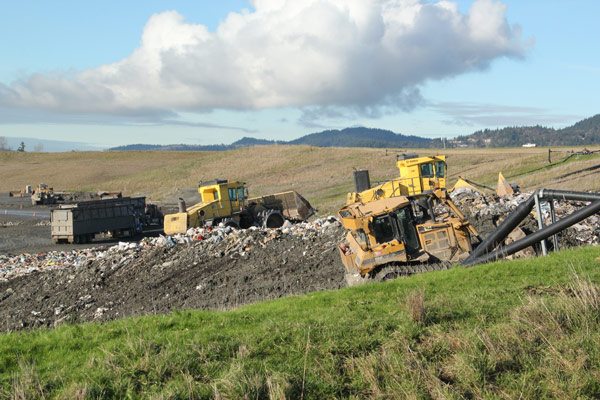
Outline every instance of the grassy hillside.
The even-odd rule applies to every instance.
[[[372,181],[382,181],[396,177],[395,157],[402,149],[328,148],[274,145],[253,147],[221,152],[80,152],[58,153],[0,153],[0,191],[17,190],[28,184],[35,185],[43,181],[59,190],[98,190],[121,191],[128,195],[145,194],[157,201],[174,196],[179,188],[195,188],[199,180],[209,180],[217,177],[248,182],[252,196],[290,189],[298,190],[323,212],[333,212],[343,203],[347,192],[353,190],[352,169],[357,168],[369,168]],[[532,149],[514,148],[506,149],[414,150],[422,155],[439,153],[448,155],[450,185],[461,175],[491,186],[495,186],[498,172],[502,171],[507,178],[527,190],[539,187],[579,190],[600,190],[600,180],[596,179],[596,170],[556,181],[555,177],[600,163],[598,155],[575,157],[564,163],[548,167],[547,149],[537,148]],[[552,153],[553,161],[566,157],[567,153]]]
[[[63,326],[56,329],[0,335],[0,396],[19,398],[300,398],[599,398],[600,390],[600,304],[598,257],[600,249],[590,247],[560,252],[544,258],[498,263],[466,269],[460,268],[331,292],[324,292],[252,305],[228,312],[181,312],[171,315],[122,320],[110,323]]]

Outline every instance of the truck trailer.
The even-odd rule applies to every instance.
[[[123,236],[132,236],[142,230],[146,207],[145,197],[125,197],[119,198],[88,201],[71,204],[62,205],[51,211],[51,217],[52,239],[54,243],[87,243],[94,239],[96,234],[107,233],[114,237]]]

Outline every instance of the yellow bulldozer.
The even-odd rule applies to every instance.
[[[546,254],[549,246],[555,250],[559,247],[557,233],[600,211],[600,193],[594,193],[547,189],[538,189],[526,200],[520,204],[483,240],[449,198],[445,188],[445,156],[421,157],[412,155],[397,159],[401,177],[371,188],[367,171],[355,171],[356,192],[348,195],[346,204],[338,213],[343,225],[347,229],[346,242],[339,247],[340,257],[347,271],[346,278],[349,286],[371,280],[387,280],[398,276],[447,268],[452,264],[461,263],[464,267],[497,260],[519,252],[531,246],[539,247],[534,251]],[[555,201],[568,201],[589,202],[589,204],[557,221],[554,206]],[[530,216],[534,207],[539,230],[527,234],[519,229],[519,224]],[[547,202],[552,222],[547,225],[542,215],[542,202]],[[499,185],[504,191],[513,190],[500,174]],[[545,242],[549,237],[553,237],[552,245]],[[442,202],[446,207],[435,207]]]
[[[446,269],[446,263],[460,262],[467,258],[472,249],[471,238],[479,235],[449,199],[445,197],[445,191],[438,189],[432,193],[424,195],[429,199],[435,199],[446,204],[450,211],[436,214],[429,208],[424,208],[413,198],[402,196],[383,198],[366,203],[357,202],[343,207],[338,213],[343,225],[348,231],[345,243],[339,247],[341,259],[347,271],[346,278],[350,285],[358,283],[367,278],[374,278],[378,280],[384,280],[399,276],[436,269]]]
[[[217,179],[200,183],[198,189],[202,201],[186,209],[185,201],[180,198],[179,213],[164,215],[164,232],[168,235],[184,233],[191,227],[210,226],[215,226],[222,223],[226,226],[245,229],[253,225],[258,225],[269,228],[277,228],[282,226],[286,220],[295,221],[304,221],[317,212],[308,201],[295,191],[290,191],[252,198],[248,198],[248,191],[245,183],[237,181],[230,181],[222,179]]]
[[[354,171],[356,192],[348,194],[346,204],[338,213],[343,225],[348,231],[345,243],[339,247],[340,256],[347,272],[346,277],[349,284],[356,284],[367,278],[381,280],[431,269],[445,268],[445,263],[462,261],[470,254],[472,237],[481,238],[448,197],[445,189],[446,181],[446,167],[445,156],[420,157],[415,154],[402,154],[396,161],[401,176],[371,188],[367,171]],[[449,211],[436,214],[434,210],[436,203],[444,203]]]

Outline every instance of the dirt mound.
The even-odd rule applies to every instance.
[[[156,246],[144,241],[137,243],[121,243],[98,256],[85,261],[84,265],[31,273],[0,283],[0,329],[4,331],[53,326],[62,322],[103,321],[138,315],[167,313],[177,309],[229,309],[247,303],[322,290],[336,289],[344,286],[344,272],[336,248],[344,233],[338,221],[315,229],[307,227],[292,233],[290,229],[237,231],[227,234],[215,234],[205,237],[188,238],[177,244],[177,238],[155,238]]]

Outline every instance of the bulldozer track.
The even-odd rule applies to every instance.
[[[453,268],[450,263],[437,262],[435,263],[427,263],[403,264],[397,263],[385,265],[372,272],[373,281],[377,281],[379,282],[394,279],[403,276],[409,276],[414,274],[447,270]]]

